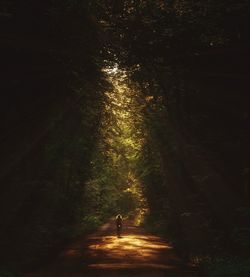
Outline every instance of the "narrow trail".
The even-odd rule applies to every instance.
[[[141,228],[133,225],[133,221],[128,221],[124,223],[123,233],[121,238],[116,237],[115,232],[114,223],[111,221],[98,229],[97,232],[82,240],[78,240],[61,253],[54,263],[38,272],[28,273],[22,276],[29,277],[52,277],[60,276],[65,277],[96,276],[100,277],[111,276],[146,276],[191,277],[200,277],[200,275],[195,269],[190,266],[185,266],[175,254],[173,248],[162,238],[148,234]]]

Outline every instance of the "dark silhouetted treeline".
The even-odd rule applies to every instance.
[[[74,235],[75,226],[80,223],[84,215],[81,210],[85,182],[90,176],[90,162],[93,149],[95,145],[102,106],[103,92],[107,85],[101,74],[102,61],[98,55],[103,45],[98,36],[99,31],[94,19],[88,14],[88,3],[83,1],[5,1],[0,2],[1,39],[0,49],[1,61],[1,77],[0,92],[1,121],[0,190],[0,231],[1,267],[13,267],[13,263],[21,265],[30,263],[35,265],[40,258],[48,257],[62,242]],[[83,232],[94,226],[80,226]]]
[[[146,112],[146,119],[151,136],[151,141],[145,149],[144,166],[151,166],[152,171],[142,178],[145,185],[145,191],[150,207],[150,214],[148,218],[148,225],[161,232],[172,236],[177,248],[184,257],[189,256],[196,260],[207,255],[212,261],[211,272],[218,270],[227,275],[249,276],[244,258],[249,257],[250,217],[249,200],[250,137],[249,128],[250,123],[249,108],[250,101],[248,76],[250,58],[249,45],[249,24],[250,8],[249,1],[188,1],[184,0],[162,1],[125,1],[96,1],[100,11],[98,15],[106,35],[106,42],[124,66],[128,68],[134,81],[139,83],[146,98],[151,99]],[[217,269],[217,259],[221,261]],[[238,270],[243,267],[241,275]]]
[[[1,110],[0,201],[0,246],[3,265],[8,267],[8,263],[35,264],[59,244],[73,235],[78,226],[84,232],[92,225],[98,224],[106,215],[101,213],[103,205],[99,204],[98,217],[83,210],[84,188],[91,175],[91,159],[100,135],[98,129],[104,104],[103,93],[108,86],[101,69],[107,61],[119,63],[121,68],[125,68],[129,77],[145,96],[146,106],[144,110],[145,124],[148,133],[147,142],[143,147],[137,172],[143,185],[143,190],[149,206],[149,212],[145,225],[153,231],[170,237],[182,257],[201,264],[211,276],[249,276],[250,232],[250,148],[249,79],[250,5],[248,0],[233,1],[199,0],[195,1],[183,0],[111,0],[65,1],[61,0],[23,1],[5,0],[0,3],[1,42],[0,47],[1,62],[0,105]],[[88,224],[82,223],[83,216],[88,216]]]

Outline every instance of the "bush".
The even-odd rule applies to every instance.
[[[103,223],[101,219],[99,219],[99,217],[92,215],[85,215],[79,224],[65,227],[60,228],[57,233],[57,237],[61,239],[62,241],[66,240],[70,240],[82,235],[87,234],[93,231]]]
[[[168,226],[165,219],[161,218],[161,217],[150,214],[148,215],[147,215],[144,221],[144,227],[150,232],[159,235],[165,236],[166,234],[170,235],[168,232]]]
[[[85,232],[89,232],[95,229],[102,224],[102,220],[98,217],[94,215],[86,215],[83,219],[80,226],[81,231],[85,233]]]

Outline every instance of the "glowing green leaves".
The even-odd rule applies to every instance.
[[[99,141],[96,152],[93,158],[93,163],[97,165],[93,170],[93,179],[89,184],[91,188],[91,182],[99,187],[99,194],[98,198],[102,203],[101,208],[109,210],[111,207],[127,214],[141,208],[145,203],[142,192],[140,183],[136,176],[136,171],[140,157],[142,148],[145,141],[144,119],[143,112],[144,105],[140,92],[128,77],[125,71],[119,69],[117,65],[103,70],[106,74],[107,78],[112,85],[112,89],[108,90],[105,94],[105,101],[99,133]]]

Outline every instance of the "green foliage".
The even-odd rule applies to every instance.
[[[97,144],[97,150],[93,153],[91,162],[92,168],[92,175],[85,189],[84,202],[86,205],[85,210],[102,218],[117,214],[118,212],[127,215],[132,213],[143,207],[143,196],[141,192],[141,185],[137,175],[137,168],[139,168],[141,149],[145,139],[142,110],[143,106],[143,102],[140,98],[140,91],[130,82],[126,72],[120,69],[117,64],[111,64],[104,69],[112,86],[105,94],[104,105],[99,131],[99,136]]]
[[[143,225],[149,232],[162,236],[166,236],[173,241],[174,239],[170,234],[170,229],[166,220],[166,215],[162,213],[152,213],[152,212],[148,215],[147,215],[144,221]]]
[[[215,171],[232,172],[225,184],[239,190],[230,182],[239,184],[241,195],[248,194],[248,147],[249,135],[243,130],[249,120],[246,93],[238,93],[238,83],[234,83],[238,96],[233,96],[229,79],[244,79],[246,74],[236,61],[228,64],[249,42],[248,18],[250,11],[248,1],[191,1],[185,0],[163,1],[132,0],[112,1],[101,0],[85,1],[72,0],[28,2],[21,5],[12,0],[13,5],[3,4],[3,14],[11,14],[5,43],[2,47],[3,71],[6,77],[1,90],[6,92],[7,101],[3,101],[1,122],[7,118],[3,125],[6,132],[2,138],[4,152],[1,156],[3,188],[1,212],[2,223],[0,238],[8,237],[7,248],[16,248],[19,258],[23,252],[27,259],[58,242],[92,230],[110,216],[119,212],[129,214],[149,209],[149,213],[145,224],[154,232],[170,235],[175,243],[185,247],[185,240],[194,246],[197,238],[186,239],[188,232],[188,221],[193,219],[192,226],[195,231],[201,226],[211,228],[211,213],[215,218],[214,226],[224,218],[230,219],[230,211],[219,206],[224,201],[213,201],[216,195],[221,200],[231,199],[213,187],[224,188],[222,183],[207,182],[210,176],[218,177]],[[245,222],[250,213],[246,207],[238,211],[239,225],[231,227],[228,237],[244,250],[249,248],[249,227]],[[213,162],[208,166],[206,151],[200,151],[202,145],[222,156],[222,165]],[[232,271],[240,266],[247,268],[241,261],[232,261],[232,268],[225,260],[215,270]],[[189,215],[186,222],[180,222],[183,214]],[[202,246],[201,252],[208,249]],[[5,68],[17,68],[12,71]]]
[[[160,229],[164,230],[168,222],[176,232],[176,237],[180,245],[189,244],[189,250],[209,252],[233,241],[242,247],[248,236],[248,217],[233,221],[235,209],[241,200],[249,197],[248,189],[249,177],[243,169],[249,166],[249,144],[249,133],[245,130],[250,118],[243,122],[239,114],[248,113],[248,107],[243,102],[249,103],[249,97],[245,97],[247,79],[242,84],[236,76],[245,76],[247,65],[244,55],[240,55],[241,50],[249,46],[249,34],[248,21],[250,9],[249,1],[190,1],[185,0],[163,1],[135,1],[129,0],[108,2],[99,0],[94,2],[93,7],[98,7],[96,15],[106,34],[110,39],[108,50],[109,57],[114,53],[123,66],[131,69],[132,79],[141,89],[147,103],[144,109],[144,122],[147,134],[146,143],[143,147],[137,169],[137,173],[143,185],[143,192],[147,199],[150,212],[155,216]],[[192,225],[195,235],[190,234],[188,224]],[[234,55],[236,66],[232,67],[231,59]],[[209,247],[199,242],[208,240]],[[172,216],[168,215],[166,206],[170,206],[169,212]],[[236,109],[235,102],[241,103]],[[182,214],[190,215],[183,219]],[[233,194],[240,195],[238,200]],[[249,49],[245,53],[249,58]],[[242,86],[241,94],[237,91]],[[224,235],[217,236],[221,231]],[[227,78],[229,73],[232,79]]]
[[[121,213],[127,215],[131,212],[135,211],[137,207],[137,200],[132,192],[128,191],[124,193],[123,193],[119,198],[117,202],[117,206],[118,206]]]
[[[1,184],[4,184],[4,193],[1,193],[1,218],[0,241],[2,248],[1,259],[3,263],[18,261],[19,265],[35,262],[45,256],[60,244],[76,234],[76,230],[81,222],[81,231],[85,232],[96,225],[86,221],[82,221],[87,211],[82,211],[82,203],[85,185],[91,174],[91,157],[97,141],[99,125],[103,101],[103,94],[109,83],[104,79],[101,70],[104,61],[100,56],[101,43],[99,40],[98,27],[88,14],[88,3],[84,1],[44,1],[34,4],[29,1],[20,5],[15,1],[11,1],[11,6],[6,8],[13,15],[6,25],[8,37],[1,47],[1,53],[5,53],[4,67],[8,64],[14,71],[10,73],[6,72],[5,96],[2,101],[6,107],[3,111],[6,137],[2,146],[6,150],[1,157]],[[6,41],[10,41],[7,53],[4,49]],[[17,81],[17,86],[10,85],[13,79]]]

